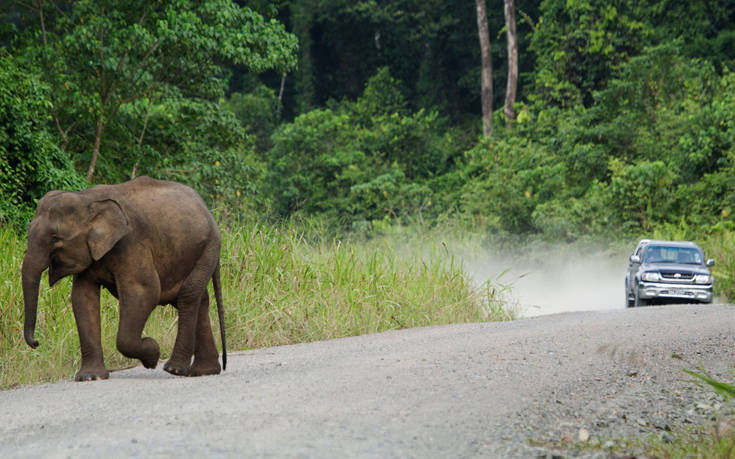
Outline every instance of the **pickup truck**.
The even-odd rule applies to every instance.
[[[703,251],[696,243],[688,241],[669,241],[645,239],[640,241],[629,259],[629,264],[625,278],[625,289],[626,307],[644,306],[656,302],[674,302],[711,303],[713,299],[713,289],[714,279],[709,270],[714,264],[713,258],[705,261]]]

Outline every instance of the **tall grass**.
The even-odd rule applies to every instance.
[[[703,241],[702,246],[708,258],[714,258],[716,263],[712,270],[715,280],[715,294],[731,301],[735,296],[735,233],[731,232],[718,232],[709,236]]]
[[[323,241],[316,228],[277,227],[249,224],[224,229],[221,262],[227,338],[230,349],[243,349],[311,341],[426,325],[506,319],[511,317],[493,286],[478,290],[472,286],[468,276],[438,236],[383,237],[367,241]],[[64,279],[51,290],[44,276],[40,292],[36,334],[41,346],[32,350],[23,341],[23,310],[20,270],[24,249],[24,239],[11,230],[0,228],[0,333],[0,389],[32,382],[49,381],[72,377],[80,363],[78,339],[70,301],[71,279]],[[118,368],[138,364],[121,356],[115,348],[118,312],[117,301],[105,292],[101,304],[103,347],[107,368]],[[164,360],[171,351],[176,333],[177,314],[172,307],[158,307],[152,314],[143,333],[158,340]],[[218,324],[213,306],[212,323]]]

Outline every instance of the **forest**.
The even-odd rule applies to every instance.
[[[155,2],[107,0],[10,0],[0,10],[0,223],[24,230],[40,197],[50,189],[81,189],[97,183],[115,183],[140,175],[180,181],[196,188],[223,219],[270,222],[317,219],[334,235],[371,235],[397,225],[432,227],[456,221],[492,238],[514,240],[530,237],[553,241],[632,238],[663,230],[687,236],[729,232],[733,229],[735,149],[735,1],[609,0],[478,0],[471,2],[424,0],[297,0],[273,2],[238,0],[162,0]]]

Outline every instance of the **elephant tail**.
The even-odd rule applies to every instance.
[[[217,305],[217,308],[222,347],[222,369],[226,370],[227,359],[226,346],[225,331],[224,314],[221,288],[220,273],[220,264],[219,260],[212,276],[215,297]]]

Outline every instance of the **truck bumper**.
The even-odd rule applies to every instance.
[[[660,298],[682,299],[705,303],[711,303],[713,296],[713,285],[690,285],[659,283],[653,283],[641,282],[639,285],[639,297],[648,300]]]

